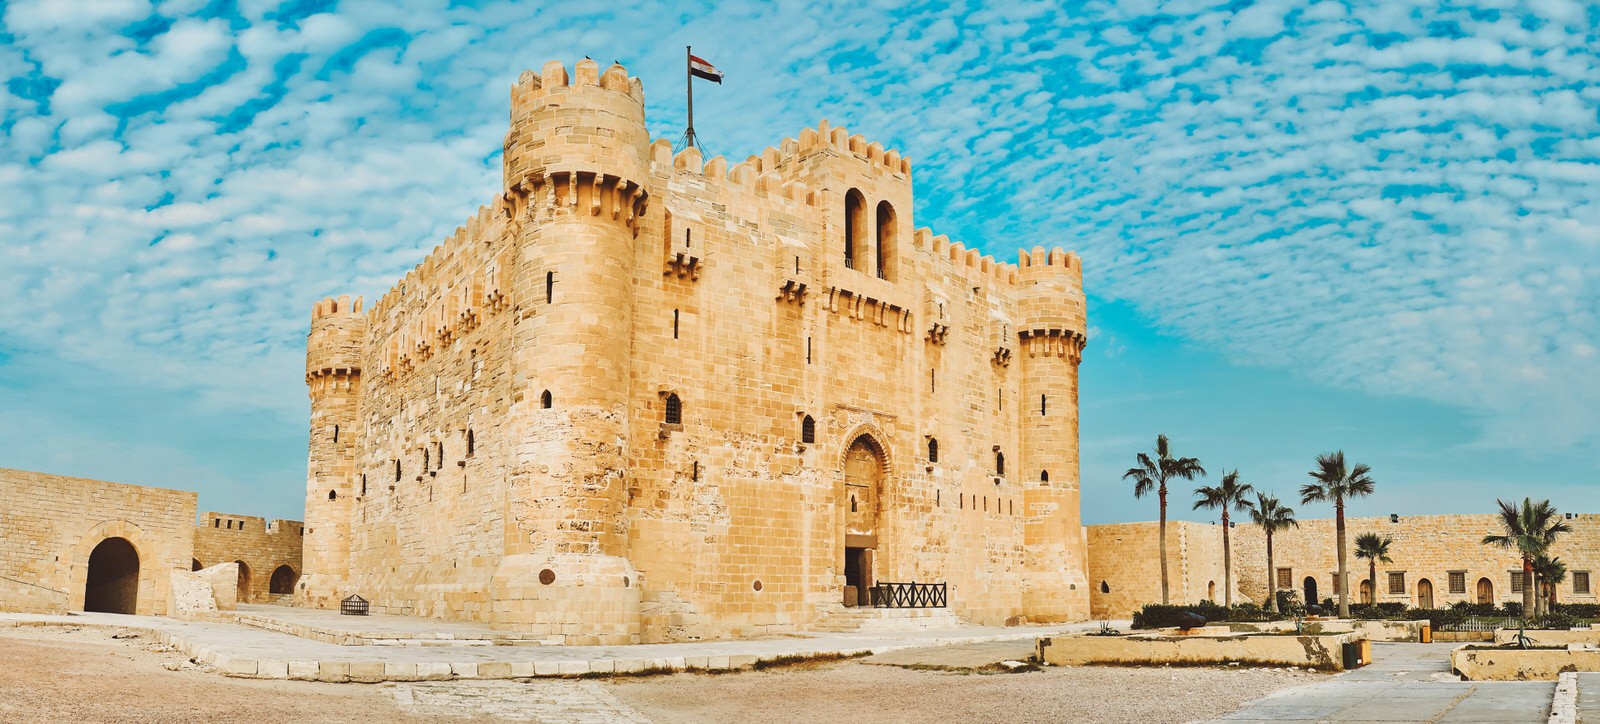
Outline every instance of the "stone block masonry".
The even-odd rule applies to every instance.
[[[302,568],[302,541],[304,525],[299,521],[275,520],[269,522],[260,517],[208,512],[202,516],[195,535],[192,566],[195,570],[233,561],[239,565],[237,601],[241,603],[274,601],[292,596]]]
[[[974,622],[1081,620],[1088,615],[1087,554],[1079,520],[1077,374],[1086,331],[1080,259],[1039,245],[1007,265],[913,224],[911,161],[825,122],[737,164],[648,138],[641,83],[619,65],[604,70],[588,61],[525,72],[512,89],[502,180],[488,203],[371,307],[345,296],[315,303],[305,371],[312,404],[302,604],[329,608],[353,592],[371,600],[374,611],[478,621],[567,643],[631,643],[761,635],[805,629],[863,598],[874,582],[947,582],[951,609]]]

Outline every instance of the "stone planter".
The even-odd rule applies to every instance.
[[[1158,665],[1169,664],[1192,665],[1223,664],[1231,662],[1253,665],[1294,666],[1330,671],[1344,670],[1342,645],[1366,640],[1365,634],[1354,632],[1314,635],[1247,633],[1222,633],[1185,636],[1171,629],[1160,632],[1120,636],[1074,636],[1043,638],[1038,641],[1037,652],[1040,661],[1050,665]]]
[[[1573,647],[1520,649],[1485,648],[1468,645],[1459,647],[1452,652],[1452,669],[1465,680],[1480,681],[1520,681],[1524,680],[1555,681],[1561,673],[1570,671],[1585,672],[1600,671],[1600,649],[1574,647],[1581,646],[1574,643]]]

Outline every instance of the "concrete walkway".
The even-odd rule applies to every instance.
[[[1414,722],[1547,722],[1555,686],[1555,682],[1462,682],[1449,670],[1450,644],[1374,643],[1372,665],[1341,674],[1325,682],[1283,690],[1256,701],[1217,722]]]
[[[910,648],[1009,640],[1025,640],[1097,628],[1098,622],[1049,626],[995,627],[969,626],[953,629],[876,633],[801,635],[784,638],[622,646],[551,646],[525,645],[429,646],[419,645],[361,646],[340,645],[232,623],[180,621],[168,618],[96,613],[83,613],[64,616],[0,613],[0,627],[28,625],[74,625],[126,627],[146,631],[158,640],[227,676],[341,682],[415,681],[461,679],[500,679],[548,676],[742,669],[775,662],[872,654]],[[419,640],[436,631],[438,621],[409,618]],[[384,621],[384,627],[399,625],[394,621]]]

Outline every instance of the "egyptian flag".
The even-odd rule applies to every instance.
[[[691,54],[689,58],[690,71],[692,75],[706,80],[720,84],[724,74],[708,62],[703,59]]]

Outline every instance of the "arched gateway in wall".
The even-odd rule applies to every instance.
[[[844,509],[844,555],[843,568],[845,575],[844,604],[848,606],[871,604],[867,592],[874,582],[874,560],[879,548],[879,529],[883,483],[888,468],[886,455],[880,443],[868,432],[854,437],[843,458],[844,486],[842,505]]]
[[[94,548],[89,557],[84,602],[84,611],[136,614],[140,561],[137,551],[128,540],[118,537],[106,538]]]

